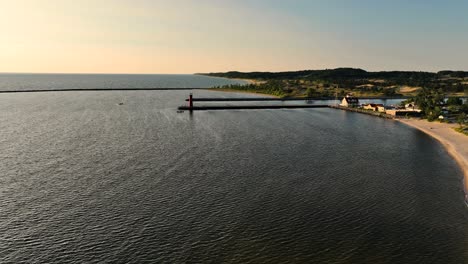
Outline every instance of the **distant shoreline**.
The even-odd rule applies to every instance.
[[[394,96],[398,95],[407,96],[416,96],[424,87],[427,89],[438,89],[443,87],[445,94],[452,97],[466,97],[466,89],[468,89],[468,71],[441,71],[437,72],[405,71],[389,71],[369,72],[365,70],[356,68],[338,68],[334,69],[309,70],[274,72],[241,72],[235,71],[223,72],[201,73],[197,74],[212,77],[218,77],[247,82],[250,90],[262,90],[269,91],[274,94],[283,94],[291,96],[300,96],[308,94],[327,96],[333,95],[337,93],[342,94],[352,93],[356,96]]]
[[[244,81],[248,83],[246,84],[259,84],[264,83],[267,81],[263,81],[254,79],[250,79],[236,78],[227,78],[231,80]]]
[[[468,202],[468,136],[457,132],[452,129],[458,126],[455,124],[451,124],[434,122],[430,122],[426,120],[408,119],[395,119],[402,123],[417,129],[423,132],[437,140],[444,146],[447,151],[455,160],[459,165],[463,173],[464,178],[463,183],[465,194],[465,202]]]
[[[240,90],[225,88],[206,88],[205,90],[209,91],[220,92],[235,93],[239,93],[255,95],[260,95],[262,96],[276,98],[281,98],[278,96],[258,92],[250,91]]]
[[[259,92],[252,91],[248,90],[241,90],[226,88],[206,88],[206,90],[211,91],[234,93],[243,93],[248,94],[261,95],[267,97],[281,98],[280,96]],[[385,100],[404,99],[413,98],[409,96],[381,96],[375,95],[377,96],[359,96],[359,99],[366,100]],[[337,99],[336,97],[310,97],[312,98],[303,97],[305,101],[306,100],[308,99],[315,100],[333,100]],[[343,98],[338,96],[338,100],[342,99]],[[287,98],[289,97],[285,97],[283,98]],[[293,97],[291,98],[295,98],[297,97]]]

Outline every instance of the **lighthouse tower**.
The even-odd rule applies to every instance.
[[[194,94],[190,93],[189,98],[189,109],[192,110],[193,110],[193,95]]]

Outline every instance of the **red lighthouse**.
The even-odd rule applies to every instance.
[[[190,93],[189,98],[189,109],[192,110],[193,110],[193,95],[194,94]]]

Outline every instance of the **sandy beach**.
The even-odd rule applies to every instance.
[[[233,80],[244,81],[248,83],[246,84],[262,84],[267,82],[265,81],[264,81],[253,79],[248,79],[236,78],[232,78]]]
[[[233,93],[241,93],[253,95],[265,97],[279,98],[279,96],[257,92],[252,91],[248,91],[238,90],[226,88],[209,88],[205,90],[212,91],[220,92]]]
[[[465,193],[468,193],[468,136],[457,132],[452,129],[458,126],[457,124],[451,124],[435,122],[429,122],[425,120],[413,119],[399,119],[399,121],[420,130],[433,137],[442,143],[446,148],[449,154],[457,161],[461,168],[464,174],[464,181]]]

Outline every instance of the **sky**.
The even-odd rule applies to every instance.
[[[236,71],[284,71],[346,67],[362,68],[370,71],[393,70],[437,71],[442,70],[468,70],[468,0],[231,0],[0,0],[0,72],[59,73],[185,73]]]

